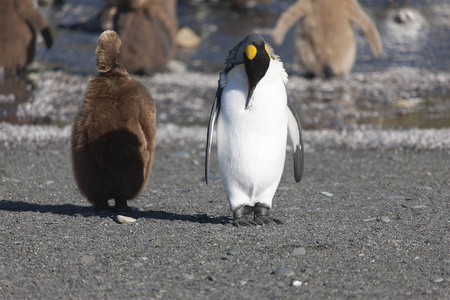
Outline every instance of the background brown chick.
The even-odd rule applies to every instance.
[[[6,75],[14,76],[18,73],[24,71],[26,66],[33,61],[35,53],[37,31],[40,31],[48,48],[52,47],[53,41],[47,21],[33,5],[33,0],[0,0],[0,68],[3,67]]]
[[[382,52],[382,42],[375,25],[365,13],[356,0],[299,0],[286,10],[277,21],[272,35],[274,42],[278,45],[282,43],[285,35],[289,29],[295,22],[299,21],[296,30],[296,59],[302,71],[309,76],[319,76],[323,74],[327,77],[329,76],[345,74],[351,71],[354,64],[356,55],[356,47],[353,24],[358,26],[365,34],[370,44],[373,55],[378,58]]]
[[[73,169],[76,181],[80,190],[93,205],[97,212],[107,208],[109,199],[115,199],[115,209],[119,211],[129,210],[127,201],[137,196],[146,184],[150,175],[153,160],[155,140],[155,126],[156,112],[152,99],[147,90],[143,85],[129,77],[127,71],[117,63],[117,57],[121,43],[119,36],[113,31],[105,31],[100,37],[96,51],[98,75],[91,80],[86,97],[79,114],[75,120],[72,133],[72,149]]]
[[[119,57],[119,61],[130,73],[147,74],[152,73],[164,65],[175,56],[176,52],[175,36],[178,28],[178,23],[176,13],[176,0],[118,0],[117,12],[114,18],[114,30],[118,33],[122,40],[122,47]]]

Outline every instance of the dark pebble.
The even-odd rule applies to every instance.
[[[290,276],[294,275],[294,271],[292,269],[284,267],[280,267],[272,272],[272,274],[276,275],[287,276],[287,277]]]

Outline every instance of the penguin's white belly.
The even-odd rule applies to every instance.
[[[287,98],[284,82],[278,77],[267,82],[262,81],[256,87],[251,108],[244,110],[248,91],[248,83],[230,76],[222,93],[221,104],[218,120],[218,158],[221,177],[230,202],[231,211],[243,205],[254,206],[257,202],[272,207],[272,200],[277,188],[283,172],[286,152],[287,130]]]

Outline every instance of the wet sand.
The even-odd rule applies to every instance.
[[[290,76],[287,86],[288,95],[296,108],[303,126],[306,147],[325,146],[344,146],[354,149],[378,148],[383,149],[405,148],[410,149],[450,149],[450,97],[450,74],[446,72],[431,72],[405,68],[389,70],[385,72],[355,73],[329,80],[316,79],[310,80],[297,76]],[[35,87],[28,100],[18,105],[15,112],[18,121],[14,124],[0,122],[0,142],[7,146],[28,141],[43,145],[52,141],[68,142],[73,118],[82,103],[90,77],[48,71],[30,75]],[[154,99],[157,110],[157,142],[189,141],[204,142],[206,134],[206,128],[213,99],[217,86],[218,74],[208,73],[187,72],[183,73],[159,73],[152,76],[134,77],[145,85]],[[426,117],[418,117],[414,112],[425,107],[436,114],[430,114]],[[393,120],[399,123],[393,127],[389,124]],[[441,120],[441,128],[436,125],[437,120]],[[436,98],[432,95],[441,95]]]

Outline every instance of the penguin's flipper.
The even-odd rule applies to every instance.
[[[374,57],[378,57],[382,54],[383,50],[382,40],[381,39],[378,31],[376,26],[367,14],[363,10],[356,0],[348,1],[347,6],[348,4],[348,9],[350,17],[350,22],[357,25],[364,33],[368,40]]]
[[[302,138],[301,127],[300,120],[292,103],[288,98],[288,130],[290,138],[292,142],[294,162],[294,177],[296,182],[300,182],[302,178],[304,165],[304,150]]]
[[[35,28],[40,31],[44,39],[47,48],[51,48],[53,44],[53,39],[49,27],[47,20],[43,16],[38,9],[35,8],[32,0],[24,0],[20,1],[15,1],[16,8],[18,13],[20,17],[24,20],[33,28]]]
[[[210,152],[211,154],[212,141],[215,121],[219,113],[220,105],[220,100],[223,88],[219,86],[216,92],[215,98],[212,107],[208,126],[207,133],[206,149],[205,162],[205,180],[206,184],[208,184],[209,174]]]
[[[49,27],[45,27],[41,32],[41,34],[43,38],[47,48],[50,49],[52,47],[53,43],[53,38],[50,30]]]
[[[279,18],[272,32],[272,38],[276,45],[280,45],[283,41],[286,34],[291,27],[301,18],[308,14],[311,10],[311,1],[297,1],[286,10]]]

